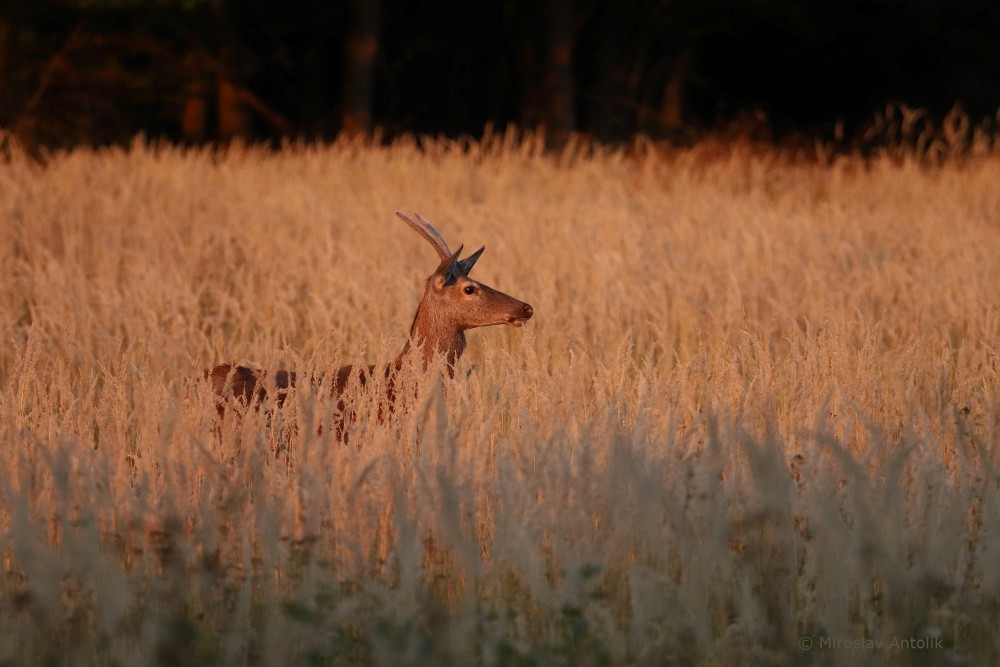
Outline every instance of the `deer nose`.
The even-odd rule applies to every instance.
[[[533,309],[531,305],[529,304],[524,304],[523,309],[524,312],[526,317],[529,318],[533,315]]]

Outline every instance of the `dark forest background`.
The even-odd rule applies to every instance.
[[[31,149],[127,143],[136,135],[193,143],[231,140],[274,141],[284,138],[324,139],[377,132],[387,139],[405,132],[478,136],[488,127],[545,128],[552,142],[576,132],[606,143],[628,140],[639,133],[684,142],[707,132],[732,132],[778,141],[810,140],[857,141],[889,103],[924,109],[923,122],[939,123],[956,104],[971,121],[994,129],[1000,98],[1000,3],[939,0],[463,0],[3,0],[0,4],[0,126]]]

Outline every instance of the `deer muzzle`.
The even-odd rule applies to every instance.
[[[533,309],[531,305],[527,304],[523,304],[521,311],[524,315],[516,315],[508,317],[508,323],[516,327],[520,327],[524,325],[528,319],[532,317],[533,313]]]

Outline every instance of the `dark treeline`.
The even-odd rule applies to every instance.
[[[601,141],[621,141],[640,133],[680,140],[722,128],[774,138],[855,135],[889,102],[924,108],[929,119],[939,119],[957,103],[973,121],[993,116],[1000,104],[1000,3],[941,0],[616,0],[161,0],[8,0],[0,5],[0,125],[29,147],[122,143],[138,133],[186,142],[293,137],[328,139],[340,134],[367,134],[378,128],[387,138],[405,132],[477,136],[488,126],[546,127],[553,141],[579,131]]]

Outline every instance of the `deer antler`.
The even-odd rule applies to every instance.
[[[459,259],[464,246],[460,245],[455,254],[451,252],[446,242],[438,230],[418,212],[414,213],[419,222],[414,221],[397,209],[396,215],[408,224],[424,238],[433,245],[442,261],[448,261],[449,263],[446,273],[446,285],[454,284],[458,277],[467,276],[485,249],[485,245],[464,260]]]
[[[416,222],[400,211],[397,210],[395,214],[409,225],[431,244],[435,249],[442,261],[453,258],[446,242],[436,228],[417,212],[415,214],[420,223]]]

